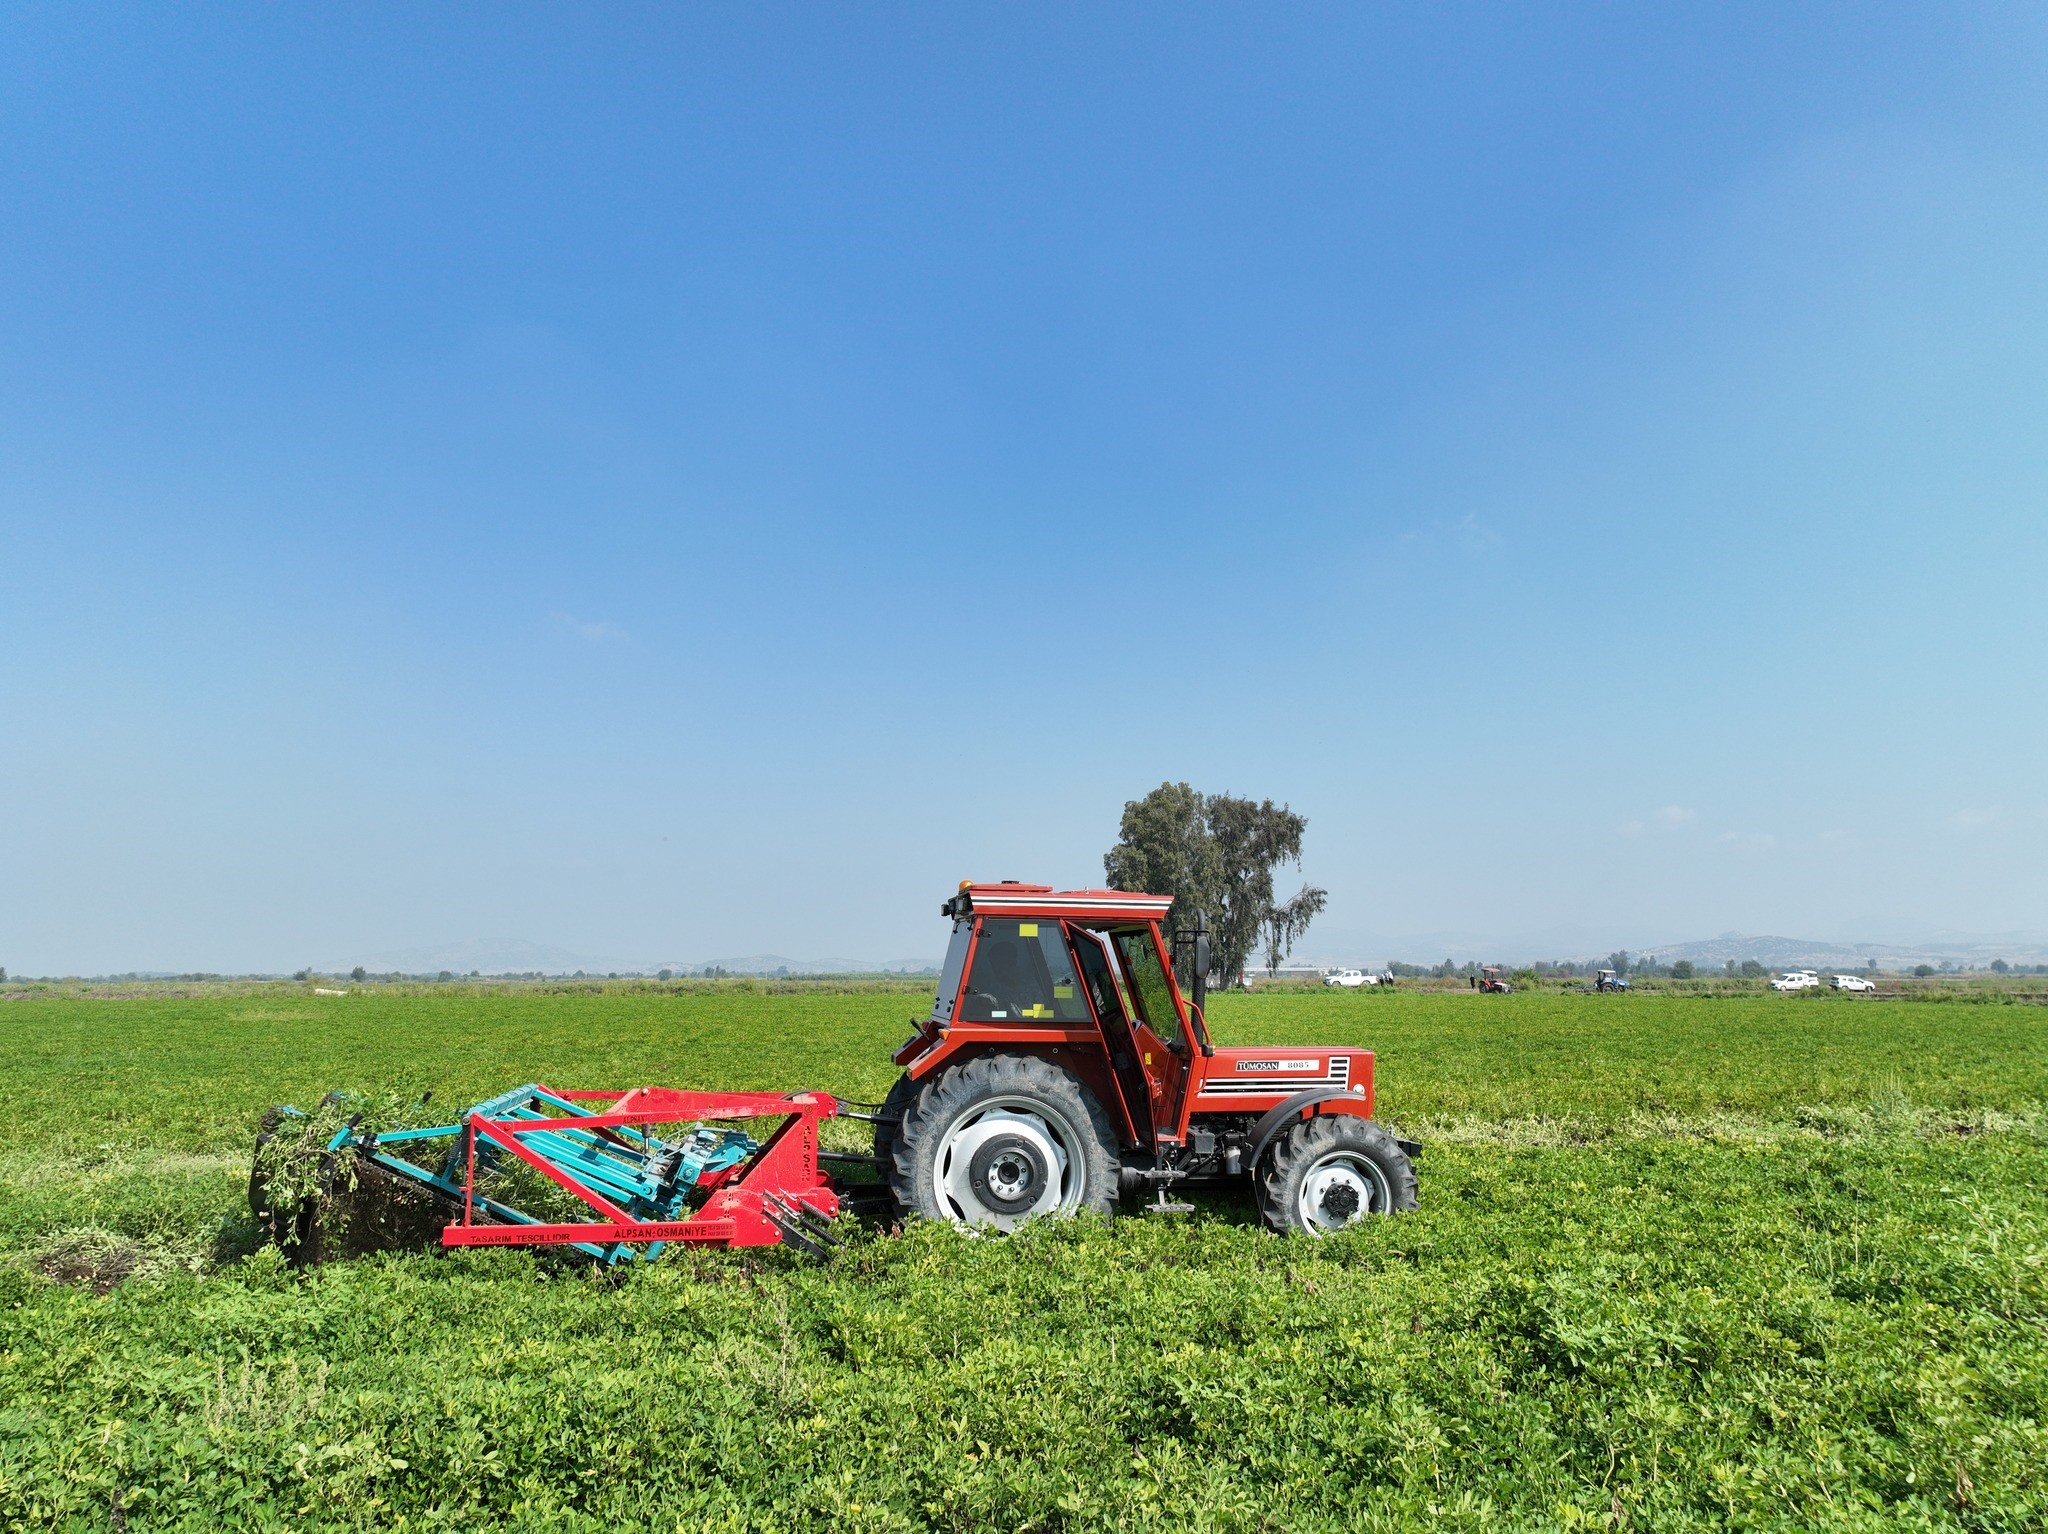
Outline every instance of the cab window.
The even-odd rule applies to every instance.
[[[1090,1016],[1060,924],[1055,921],[1024,921],[984,918],[958,1016],[966,1022],[1087,1022]]]
[[[956,919],[946,954],[932,1013],[933,1020],[944,1025],[952,1021],[972,934],[972,922]]]
[[[1180,1044],[1182,1033],[1170,986],[1159,960],[1157,947],[1149,931],[1140,929],[1115,933],[1114,939],[1123,961],[1142,1020],[1157,1036],[1170,1045]]]
[[[1113,1036],[1128,1030],[1129,1024],[1120,986],[1115,974],[1114,964],[1103,939],[1094,933],[1083,930],[1075,934],[1075,952],[1087,990],[1094,1003],[1096,1015]]]

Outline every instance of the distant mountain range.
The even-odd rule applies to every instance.
[[[1704,969],[1754,959],[1769,968],[1811,967],[1862,968],[1874,960],[1880,969],[1899,970],[1922,964],[1986,969],[1996,959],[2027,965],[2048,963],[2048,934],[2018,932],[1986,935],[1950,935],[1915,943],[1864,942],[1728,933],[1710,939],[1679,942],[1612,942],[1600,947],[1584,933],[1574,933],[1570,942],[1521,939],[1486,940],[1468,935],[1435,934],[1406,940],[1375,937],[1347,941],[1339,937],[1297,956],[1287,967],[1328,969],[1378,963],[1382,959],[1432,964],[1441,959],[1518,964],[1538,960],[1597,961],[1619,948],[1666,963],[1684,959]]]
[[[932,973],[930,959],[878,961],[837,958],[800,959],[771,953],[697,960],[662,960],[586,953],[524,940],[494,941],[481,940],[366,954],[324,968],[324,973],[346,973],[358,965],[372,973],[434,974],[441,972],[491,975],[539,973],[554,975],[656,974],[665,969],[678,974],[697,974],[713,968],[730,974],[760,976],[787,974]]]
[[[737,975],[816,974],[882,974],[895,973],[928,974],[937,972],[929,960],[900,959],[880,962],[840,958],[800,960],[773,954],[765,954],[698,962],[673,961],[653,966],[654,971],[666,967],[679,973],[701,972],[713,968]]]
[[[1904,945],[1843,943],[1772,936],[1742,936],[1726,934],[1717,938],[1643,950],[1662,963],[1688,959],[1697,966],[1717,968],[1752,958],[1770,968],[1809,967],[1860,968],[1874,960],[1877,968],[1891,970],[1908,969],[1919,964],[1953,964],[1960,968],[1986,968],[1996,959],[2019,964],[2048,963],[2048,941],[2037,935],[2015,934],[1998,937]]]

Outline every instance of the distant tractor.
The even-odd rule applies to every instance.
[[[1600,968],[1597,973],[1594,989],[1596,992],[1627,991],[1632,989],[1629,979],[1612,968]]]
[[[1499,966],[1490,965],[1482,967],[1476,988],[1483,993],[1498,994],[1511,994],[1513,989],[1510,983],[1503,977]]]

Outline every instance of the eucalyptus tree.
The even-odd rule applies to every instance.
[[[1168,783],[1125,805],[1117,843],[1104,857],[1105,874],[1111,887],[1174,896],[1167,921],[1177,931],[1194,926],[1199,917],[1209,931],[1214,969],[1226,985],[1239,983],[1252,956],[1263,943],[1268,971],[1275,972],[1328,899],[1326,891],[1308,885],[1283,901],[1276,896],[1275,874],[1283,864],[1299,864],[1307,820],[1287,806],[1224,794],[1204,795],[1185,783]]]

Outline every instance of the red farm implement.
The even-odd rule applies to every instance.
[[[371,1133],[352,1119],[319,1147],[330,1195],[341,1178],[358,1187],[368,1177],[375,1193],[407,1195],[446,1216],[438,1240],[445,1246],[567,1246],[607,1264],[655,1256],[670,1243],[735,1246],[786,1244],[816,1256],[836,1241],[831,1224],[842,1208],[841,1194],[820,1166],[819,1123],[848,1109],[829,1095],[691,1091],[647,1086],[622,1092],[551,1089],[536,1082],[476,1105],[452,1123]],[[275,1224],[261,1150],[251,1201]],[[770,1127],[762,1140],[735,1126]],[[266,1126],[273,1140],[285,1121],[279,1115]]]

